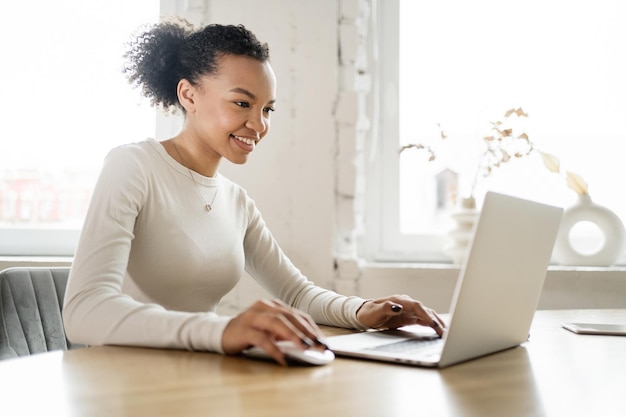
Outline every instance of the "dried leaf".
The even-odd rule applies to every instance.
[[[588,186],[586,182],[583,178],[576,174],[571,172],[567,172],[567,185],[571,188],[577,193],[581,195],[585,195],[588,194]]]
[[[521,107],[517,109],[516,108],[515,113],[516,113],[518,117],[528,117],[528,114],[524,112],[522,108]]]
[[[494,140],[495,138],[492,136],[486,136],[488,137],[484,137],[483,139],[488,142],[490,142]]]
[[[402,146],[399,151],[399,153],[401,153],[406,150],[411,148],[420,149],[425,149],[425,146],[421,144],[408,144],[403,146]]]
[[[511,158],[510,154],[504,150],[502,150],[502,156],[501,161],[505,163],[508,162]]]
[[[521,108],[514,109],[510,109],[505,113],[505,117],[509,117],[513,114],[515,114],[519,117],[528,117],[528,114],[524,112],[522,108],[520,107]]]
[[[540,151],[538,151],[540,154],[542,158],[544,164],[548,170],[554,173],[558,173],[560,170],[560,162],[558,158],[553,155]]]
[[[529,138],[527,134],[525,133],[520,134],[517,138],[519,139],[523,139],[527,141],[528,143],[529,139]]]
[[[513,130],[509,128],[510,129],[505,129],[499,132],[503,137],[507,137],[511,136]]]

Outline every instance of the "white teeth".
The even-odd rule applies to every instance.
[[[236,139],[245,143],[249,145],[253,145],[257,142],[255,140],[247,138],[237,136],[233,135]]]

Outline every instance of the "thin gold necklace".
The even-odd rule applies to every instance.
[[[216,198],[218,191],[219,182],[216,183],[216,187],[214,195],[211,203],[207,203],[201,192],[200,188],[200,184],[195,179],[191,170],[182,156],[174,140],[171,141],[183,165],[187,169],[190,176],[195,186],[197,192],[204,204],[204,207],[207,212],[210,212],[212,210],[212,206]]]

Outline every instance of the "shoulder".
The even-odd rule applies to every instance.
[[[135,188],[143,188],[157,172],[161,171],[158,166],[158,152],[151,150],[152,146],[150,140],[139,142],[131,143],[118,146],[109,150],[104,159],[100,172],[98,182],[99,188],[106,187],[111,187],[119,189],[128,187]]]
[[[146,140],[117,146],[109,151],[106,157],[107,160],[113,159],[117,161],[137,161],[154,159],[158,153],[154,146],[159,144],[150,138]]]
[[[104,172],[111,171],[117,176],[151,172],[158,165],[161,158],[157,148],[161,144],[151,139],[126,144],[115,147],[108,152],[104,160]]]

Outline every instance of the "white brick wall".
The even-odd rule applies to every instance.
[[[336,195],[337,229],[334,252],[337,259],[337,265],[335,287],[339,292],[350,294],[358,293],[361,274],[361,264],[357,255],[357,244],[358,232],[363,229],[358,220],[363,218],[362,208],[357,205],[362,199],[362,188],[359,183],[364,177],[363,151],[370,124],[367,115],[366,103],[371,90],[371,78],[368,66],[368,33],[370,14],[370,3],[365,0],[340,0],[339,33],[339,67],[340,75],[338,104],[336,114],[338,151],[336,161],[337,182]]]

